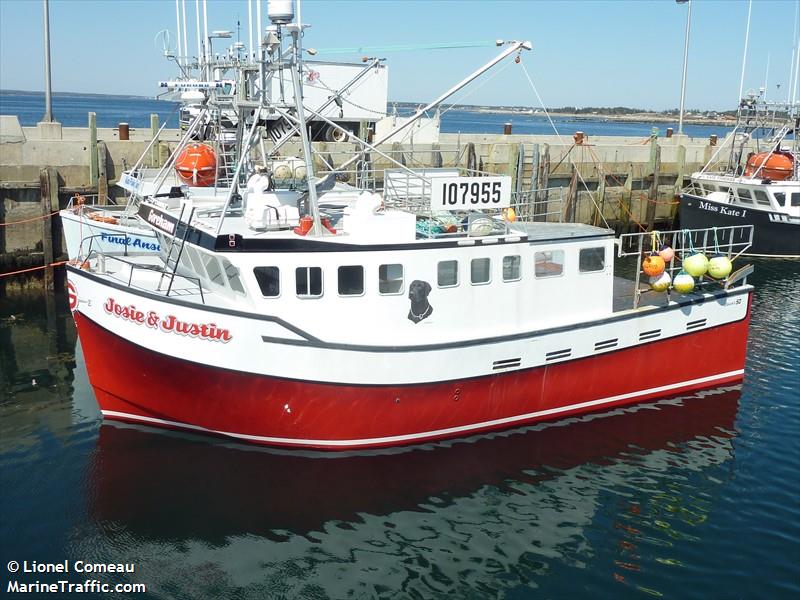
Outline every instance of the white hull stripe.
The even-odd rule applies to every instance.
[[[298,446],[351,447],[404,442],[467,432],[561,413],[577,409],[593,407],[652,394],[715,381],[744,374],[744,369],[728,372],[666,385],[581,403],[473,424],[413,434],[375,438],[346,440],[317,440],[271,437],[235,433],[205,428],[200,426],[114,411],[101,411],[104,416],[158,424],[220,435],[249,441]]]

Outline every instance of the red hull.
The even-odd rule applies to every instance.
[[[465,435],[592,411],[739,381],[743,376],[750,309],[742,321],[648,344],[644,346],[526,370],[452,382],[399,386],[336,385],[289,380],[226,370],[176,359],[135,345],[102,328],[78,312],[74,313],[91,382],[104,417],[231,436],[259,444],[336,449],[390,446]]]

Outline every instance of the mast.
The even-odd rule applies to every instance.
[[[184,65],[188,65],[189,60],[188,49],[187,21],[186,16],[186,0],[181,0],[182,11],[183,31],[183,53]]]
[[[180,5],[180,0],[175,0],[176,14],[177,43],[176,57],[179,67],[181,66],[180,52],[182,47],[181,28]]]
[[[737,103],[741,101],[743,92],[747,53],[749,38],[750,25],[752,5],[752,0],[749,0],[748,7],[748,12],[746,32],[742,65],[739,93],[737,99]]]
[[[308,232],[313,235],[320,235],[323,230],[320,220],[316,187],[314,180],[313,158],[303,104],[302,87],[300,80],[300,75],[302,68],[302,46],[301,35],[303,27],[301,23],[294,23],[286,26],[292,37],[292,45],[293,51],[292,64],[290,69],[292,80],[294,99],[298,122],[306,164],[309,208],[313,222],[312,229]]]
[[[200,66],[203,54],[202,53],[201,41],[200,18],[200,0],[195,0],[196,24],[197,57],[198,67],[198,72],[203,73]]]

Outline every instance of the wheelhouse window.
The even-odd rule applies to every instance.
[[[737,189],[737,194],[740,202],[744,204],[752,204],[752,198],[749,190],[741,188]]]
[[[218,285],[223,286],[224,284],[224,277],[218,261],[213,255],[204,255],[204,264],[210,281]]]
[[[223,269],[227,277],[228,284],[233,291],[241,294],[245,294],[244,286],[243,286],[238,268],[234,266],[231,262],[226,259],[222,259],[222,263]]]
[[[535,252],[535,277],[540,278],[553,277],[562,275],[564,267],[564,252],[561,250],[552,250],[552,251]]]
[[[791,205],[792,207],[800,206],[800,193],[792,193],[790,197]]]
[[[757,204],[761,205],[770,206],[770,201],[768,195],[764,191],[758,190],[754,190],[753,193]]]
[[[268,297],[278,297],[280,294],[280,277],[279,268],[275,266],[268,266],[266,267],[254,267],[254,273],[255,277],[263,296]]]
[[[513,255],[511,256],[507,256],[503,258],[503,282],[509,282],[521,280],[521,257],[518,255]]]
[[[184,253],[188,258],[192,266],[194,271],[198,273],[201,277],[205,277],[205,270],[200,256],[197,251],[193,248],[188,245],[184,249]]]
[[[403,291],[403,277],[404,279],[403,265],[399,264],[384,264],[379,266],[379,293],[385,295],[390,295],[401,294]]]
[[[364,270],[363,266],[357,265],[351,266],[340,266],[338,269],[338,293],[342,296],[361,296],[364,292]]]
[[[454,260],[442,261],[438,263],[437,274],[437,282],[439,287],[454,287],[458,285],[458,262]]]
[[[474,285],[486,284],[490,282],[491,276],[491,262],[489,258],[477,258],[471,260],[471,283]]]
[[[322,296],[322,269],[319,267],[298,267],[296,270],[296,293],[298,297],[314,298]]]
[[[776,201],[780,207],[785,207],[786,201],[786,197],[785,193],[781,192],[774,192],[774,197]]]
[[[595,247],[593,248],[584,248],[579,251],[579,271],[583,273],[590,272],[595,272],[604,270],[605,266],[605,247]]]

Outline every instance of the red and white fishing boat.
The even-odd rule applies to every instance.
[[[689,267],[689,254],[714,248],[732,260],[751,243],[752,227],[662,233],[669,246],[658,274],[650,261],[646,269],[658,289],[670,289],[664,274],[675,274],[674,288],[684,293],[641,292],[640,269],[632,282],[614,276],[614,256],[645,256],[652,234],[629,234],[617,240],[610,229],[551,221],[525,197],[510,193],[510,177],[464,174],[455,169],[412,171],[403,167],[383,173],[384,193],[362,191],[341,206],[327,199],[335,172],[318,180],[301,103],[292,112],[276,103],[258,106],[233,179],[240,182],[241,203],[233,203],[234,184],[223,207],[196,207],[189,196],[143,198],[137,215],[155,231],[162,254],[124,257],[95,250],[68,269],[70,296],[90,380],[105,418],[215,434],[261,444],[326,449],[381,447],[459,436],[612,407],[739,381],[743,377],[752,288],[746,281],[748,266],[730,275],[730,263],[705,278],[691,259],[692,277],[676,270]],[[304,194],[244,186],[242,177],[262,111],[276,110],[298,126],[310,183]],[[299,68],[301,26],[283,23],[283,39],[292,38],[291,51],[278,54],[292,67],[294,97],[301,98]],[[531,48],[528,42],[513,43],[449,93],[503,59]],[[339,170],[381,149],[361,139],[356,155]]]

